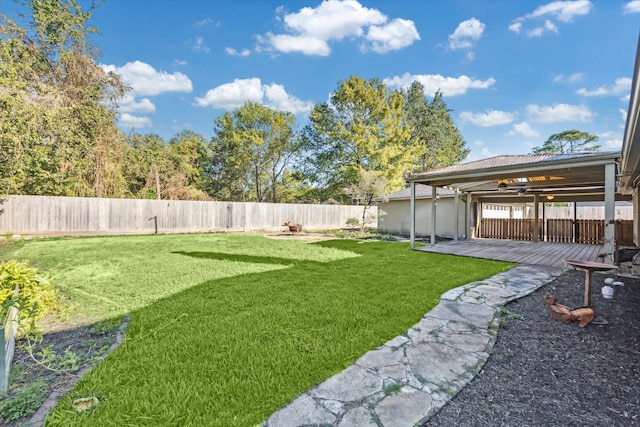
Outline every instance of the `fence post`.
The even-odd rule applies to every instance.
[[[7,315],[0,334],[0,394],[6,394],[8,390],[8,385],[11,363],[13,358],[15,346],[15,336],[17,329],[19,317],[18,316],[18,308],[13,305],[9,306]],[[20,289],[17,285],[14,292],[14,297],[16,300]]]

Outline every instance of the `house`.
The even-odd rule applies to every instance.
[[[410,203],[410,187],[390,194],[379,200],[378,211],[378,231],[382,233],[409,235],[411,228]],[[438,206],[438,214],[436,232],[438,236],[453,238],[465,238],[464,226],[465,222],[465,210],[464,201],[456,203],[455,192],[446,188],[438,188],[436,194],[436,202]],[[428,226],[431,222],[432,190],[430,186],[418,186],[416,190],[416,206],[415,210],[416,220],[416,236],[423,237],[430,235],[431,230]]]

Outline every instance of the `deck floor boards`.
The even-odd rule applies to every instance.
[[[603,262],[598,256],[603,250],[602,245],[597,245],[573,243],[537,242],[490,239],[472,239],[438,243],[432,246],[432,245],[416,248],[421,251],[489,259],[529,264],[542,265],[556,267],[566,267],[565,259]]]

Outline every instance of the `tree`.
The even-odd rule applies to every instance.
[[[96,63],[97,51],[87,40],[87,36],[97,30],[86,25],[98,3],[94,3],[88,11],[83,11],[76,0],[29,0],[25,6],[31,10],[31,20],[28,30],[0,14],[0,106],[3,112],[0,118],[0,191],[11,193],[78,196],[122,196],[125,190],[120,161],[124,148],[122,136],[115,125],[115,109],[117,100],[126,90],[116,75],[106,73]]]
[[[305,138],[308,164],[311,168],[315,184],[328,189],[327,195],[336,198],[344,199],[344,189],[356,185],[363,176],[363,172],[377,173],[387,183],[385,191],[393,191],[403,188],[405,184],[404,175],[417,166],[417,158],[422,152],[422,147],[411,143],[410,129],[405,124],[404,98],[399,91],[391,91],[378,79],[367,80],[353,75],[349,79],[340,83],[330,98],[330,102],[317,104],[312,111],[309,124],[305,129]]]
[[[361,170],[358,173],[358,180],[343,190],[347,194],[360,205],[363,207],[360,225],[360,233],[364,234],[365,229],[368,218],[367,214],[367,210],[371,207],[377,204],[377,200],[385,194],[388,184],[383,176],[381,172]]]
[[[544,143],[542,146],[536,147],[532,151],[537,154],[548,153],[556,153],[560,154],[578,152],[598,152],[601,146],[592,144],[594,142],[598,140],[598,137],[582,131],[574,129],[551,135]]]
[[[210,193],[218,198],[228,200],[249,200],[261,202],[278,202],[278,185],[283,173],[300,149],[300,144],[293,129],[295,119],[292,113],[278,111],[260,104],[249,102],[232,112],[226,113],[215,121],[215,133],[210,145],[212,155],[208,170],[211,186]]]
[[[424,171],[448,166],[459,163],[468,155],[469,151],[464,140],[452,120],[450,114],[451,110],[447,106],[440,91],[436,92],[432,101],[428,102],[424,95],[424,86],[419,82],[415,80],[405,93],[405,101],[406,121],[411,130],[411,144],[417,144],[423,147],[423,152],[419,157],[419,168]]]
[[[201,135],[195,132],[188,130],[183,130],[170,139],[166,147],[166,157],[172,167],[172,175],[169,179],[164,191],[169,199],[202,200],[206,200],[211,198],[205,192],[207,185],[205,173],[206,165],[210,155],[207,145],[207,140]]]

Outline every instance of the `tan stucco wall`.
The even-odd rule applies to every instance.
[[[378,230],[383,233],[400,234],[409,235],[411,226],[410,215],[410,200],[394,200],[379,205],[379,211]],[[455,214],[454,197],[440,199],[437,202],[436,225],[436,232],[437,236],[453,237],[455,232]],[[416,235],[422,237],[431,235],[431,199],[418,199],[416,202]],[[461,199],[459,202],[459,239],[465,235],[465,204]]]

